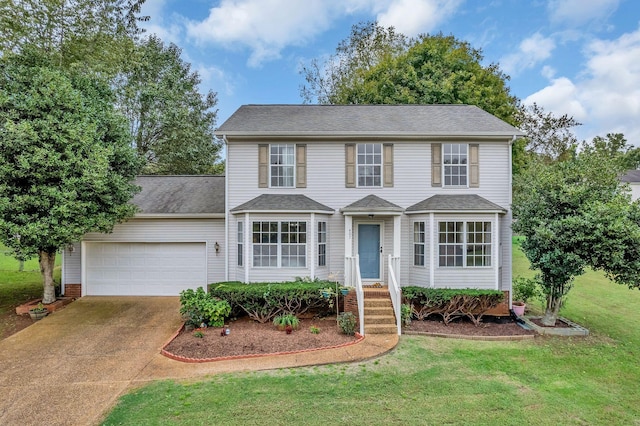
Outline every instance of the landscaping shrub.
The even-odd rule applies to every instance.
[[[353,313],[349,312],[342,312],[338,317],[338,324],[340,329],[343,334],[350,335],[354,335],[356,330],[357,320]]]
[[[530,299],[543,299],[543,295],[540,283],[540,276],[533,277],[535,278],[516,277],[513,282],[513,290],[512,301],[520,301],[527,304]]]
[[[251,318],[261,323],[265,323],[272,320],[281,313],[299,316],[310,310],[328,309],[328,300],[321,296],[320,289],[335,284],[330,282],[317,280],[313,281],[300,279],[292,282],[266,283],[253,283],[225,282],[209,285],[209,291],[211,295],[227,301],[231,306],[232,312],[237,313],[244,312]]]
[[[180,294],[180,298],[181,306],[180,311],[188,326],[200,327],[202,323],[208,326],[220,327],[224,325],[224,319],[231,313],[231,308],[228,302],[214,297],[209,294],[201,287],[195,290],[191,289],[183,290]]]
[[[436,314],[441,316],[445,324],[450,323],[453,319],[464,316],[468,317],[477,327],[480,323],[482,318],[488,310],[495,307],[504,299],[503,291],[493,290],[461,289],[440,289],[411,286],[401,288],[404,302],[410,306],[412,314],[417,320],[423,320],[431,315]]]

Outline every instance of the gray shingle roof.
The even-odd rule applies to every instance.
[[[341,209],[341,212],[373,212],[377,211],[394,212],[401,212],[405,209],[397,205],[381,198],[375,195],[371,194]]]
[[[626,174],[619,179],[623,182],[632,183],[640,183],[640,170],[629,170]]]
[[[133,203],[139,207],[142,214],[225,214],[225,176],[200,175],[198,176],[137,176],[135,183],[142,187],[142,191],[134,196]]]
[[[407,214],[422,212],[439,211],[488,211],[493,212],[506,213],[506,209],[478,195],[472,194],[467,195],[435,195],[411,206],[406,209]]]
[[[232,209],[231,212],[236,213],[246,211],[291,211],[298,212],[302,211],[309,212],[314,212],[333,213],[334,209],[315,201],[304,195],[298,194],[263,194]]]
[[[505,136],[522,135],[522,132],[503,121],[475,106],[460,105],[243,105],[215,131],[218,136],[295,135],[305,134],[321,136],[367,134],[371,135],[424,136],[444,136],[449,135],[466,136]]]

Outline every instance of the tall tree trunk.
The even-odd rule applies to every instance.
[[[24,270],[24,260],[19,260],[19,272],[23,272]]]
[[[562,303],[562,298],[550,296],[548,296],[547,301],[545,313],[540,322],[545,326],[555,326],[556,321],[558,317],[560,308]]]
[[[55,263],[56,252],[54,251],[50,253],[45,251],[39,251],[39,259],[40,269],[43,280],[44,293],[42,303],[47,304],[53,303],[56,299],[55,294],[55,286],[53,278],[53,274]]]

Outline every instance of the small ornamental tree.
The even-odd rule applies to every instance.
[[[0,60],[0,239],[20,260],[38,254],[44,287],[43,304],[52,303],[55,299],[53,273],[56,252],[91,231],[110,232],[115,224],[133,216],[136,207],[128,203],[137,188],[132,182],[141,164],[129,143],[130,139],[125,120],[113,109],[113,97],[109,86],[96,78],[64,72],[50,64],[47,58],[28,53],[18,55],[7,55]]]
[[[513,208],[514,218],[513,231],[527,238],[522,242],[522,249],[531,263],[531,268],[540,270],[542,290],[546,299],[545,313],[542,321],[544,325],[554,326],[563,302],[572,285],[574,278],[584,273],[586,267],[601,270],[614,282],[636,288],[640,287],[640,205],[631,201],[628,189],[617,179],[622,170],[616,157],[591,149],[586,149],[567,160],[546,165],[541,162],[534,163],[523,173],[515,178]]]

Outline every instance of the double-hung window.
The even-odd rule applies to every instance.
[[[291,222],[280,222],[281,256],[281,267],[306,267],[306,222],[300,222],[295,221]]]
[[[326,245],[327,239],[327,222],[323,221],[319,221],[317,224],[318,230],[317,238],[318,248],[318,266],[326,266],[326,259],[327,253],[326,249],[327,243]]]
[[[414,260],[413,264],[416,266],[425,266],[425,222],[414,222],[414,241],[413,239],[414,247]]]
[[[443,155],[444,177],[444,186],[467,186],[468,182],[468,144],[461,143],[459,144],[443,144]]]
[[[295,144],[271,144],[270,147],[269,161],[270,167],[270,187],[294,187],[295,177]]]
[[[279,222],[266,222],[253,222],[253,266],[258,267],[278,267],[278,234]]]
[[[302,221],[284,221],[280,222],[274,221],[256,222],[252,223],[253,249],[253,267],[268,267],[272,268],[281,267],[306,267],[306,245],[307,239],[306,222]]]
[[[357,181],[359,187],[382,187],[382,144],[375,144],[357,144]]]
[[[492,237],[491,234],[491,222],[485,222],[481,221],[475,222],[452,221],[444,222],[439,222],[439,267],[486,267],[491,266]]]

